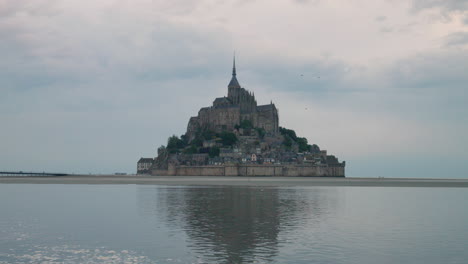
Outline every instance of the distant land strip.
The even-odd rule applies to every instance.
[[[236,177],[214,176],[140,176],[98,175],[69,175],[67,176],[8,176],[0,177],[0,184],[131,184],[176,185],[181,186],[192,185],[219,186],[226,185],[249,186],[340,186],[375,187],[449,187],[468,188],[468,179],[432,179],[402,178],[344,178],[322,177]]]
[[[65,176],[69,175],[65,173],[60,173],[42,172],[32,172],[14,171],[0,171],[0,177],[3,176]]]

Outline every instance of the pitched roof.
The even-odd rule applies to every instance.
[[[151,162],[151,164],[154,160],[151,158],[139,158],[141,159],[137,162],[140,163],[147,163]]]
[[[229,104],[231,103],[229,99],[226,97],[218,97],[220,98],[216,98],[213,103],[213,105],[224,104]]]
[[[268,105],[263,105],[257,106],[257,111],[263,112],[264,111],[270,111],[274,109],[274,105],[272,104],[266,104]]]
[[[231,80],[229,84],[228,83],[228,88],[241,88],[241,87],[235,75],[233,75]]]

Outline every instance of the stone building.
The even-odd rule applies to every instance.
[[[154,159],[150,158],[144,158],[142,157],[137,163],[137,174],[148,174],[150,171],[150,169],[154,162]]]
[[[264,129],[266,134],[273,136],[279,134],[279,124],[278,111],[276,107],[273,103],[258,106],[254,93],[251,92],[240,86],[236,76],[235,58],[233,64],[233,69],[231,81],[228,85],[228,95],[224,97],[220,97],[215,99],[212,106],[201,108],[196,117],[191,117],[189,121],[186,134],[191,141],[194,138],[196,131],[200,129],[209,129],[216,132],[231,131],[244,120],[249,120],[254,127]]]

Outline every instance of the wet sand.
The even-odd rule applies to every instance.
[[[167,185],[177,185],[181,186],[192,185],[227,185],[250,186],[352,186],[385,187],[451,187],[468,188],[468,179],[426,179],[404,178],[330,178],[320,177],[316,178],[308,177],[251,177],[197,176],[128,176],[106,175],[71,175],[67,176],[62,176],[40,177],[41,176],[27,177],[23,176],[19,177],[0,177],[0,183],[7,184],[144,184]]]

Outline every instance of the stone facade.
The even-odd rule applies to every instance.
[[[137,174],[148,174],[150,173],[150,169],[153,165],[154,161],[154,159],[150,158],[144,158],[142,157],[137,163]]]
[[[254,127],[263,128],[268,135],[275,135],[279,133],[279,124],[278,111],[276,107],[273,103],[258,106],[254,94],[239,85],[236,76],[235,63],[234,65],[232,78],[228,86],[228,97],[220,97],[215,99],[212,106],[201,108],[197,116],[190,118],[187,128],[187,137],[192,140],[197,130],[202,128],[206,128],[216,132],[231,131],[244,120],[249,120]]]
[[[210,166],[182,166],[170,165],[168,170],[153,170],[151,174],[158,176],[272,176],[295,177],[345,177],[345,163],[337,164],[330,166],[318,166],[296,165],[264,165],[248,164],[232,165]]]

